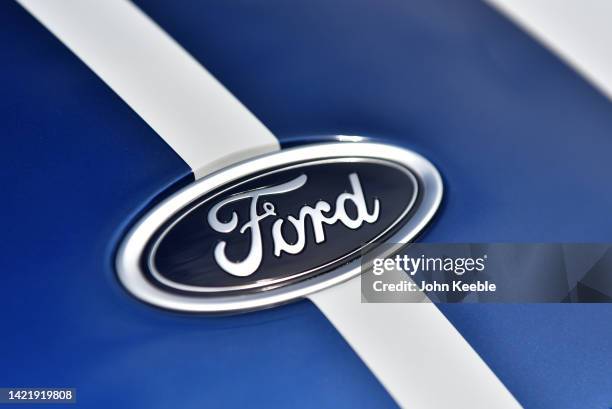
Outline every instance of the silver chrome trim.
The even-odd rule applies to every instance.
[[[394,146],[369,142],[338,142],[311,145],[288,149],[256,157],[221,170],[199,180],[180,190],[155,207],[132,228],[123,241],[118,251],[116,266],[119,279],[129,292],[141,300],[160,307],[181,311],[207,313],[234,313],[269,307],[300,298],[350,279],[360,273],[360,260],[356,259],[332,271],[285,286],[255,293],[220,296],[183,295],[165,291],[151,283],[144,275],[139,263],[149,240],[160,226],[183,209],[212,190],[260,171],[304,161],[321,160],[348,157],[357,157],[388,160],[403,166],[412,171],[420,181],[421,201],[409,221],[386,241],[393,243],[406,243],[413,239],[431,219],[437,210],[442,199],[443,189],[442,179],[436,168],[429,161],[413,151]]]

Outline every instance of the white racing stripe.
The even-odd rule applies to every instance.
[[[520,408],[519,404],[483,361],[433,303],[361,303],[360,277],[315,294],[309,297],[329,319],[402,408],[454,408],[491,409]]]
[[[278,141],[265,126],[195,60],[149,18],[130,2],[122,0],[21,0],[17,1],[66,45],[106,83],[172,147],[191,168],[198,178],[226,165],[262,153],[279,149]]]
[[[120,96],[180,155],[199,177],[230,163],[261,153],[279,149],[278,141],[262,124],[185,51],[135,6],[124,0],[19,0],[22,5],[65,44]],[[313,301],[338,329],[400,405],[415,408],[461,407],[478,408],[513,408],[519,406],[510,394],[480,358],[433,304],[361,304],[359,293],[359,280],[352,281],[311,296]]]
[[[505,14],[551,49],[607,96],[612,99],[612,1],[608,0],[485,0],[490,4]]]

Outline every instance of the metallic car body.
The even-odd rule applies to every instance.
[[[131,298],[116,280],[113,263],[117,246],[127,228],[159,199],[193,180],[190,168],[123,101],[18,4],[4,2],[0,14],[0,36],[3,40],[2,150],[3,221],[1,315],[2,327],[0,385],[77,387],[79,401],[90,407],[247,406],[394,407],[392,398],[319,310],[308,300],[243,316],[216,318],[187,315],[152,308]],[[389,3],[374,10],[369,2],[179,2],[139,1],[135,3],[198,60],[275,134],[283,148],[331,139],[324,135],[355,134],[414,150],[432,160],[443,176],[448,192],[438,216],[420,238],[424,241],[610,241],[612,193],[609,188],[612,117],[611,102],[532,38],[490,7],[478,1],[417,1]],[[583,408],[609,406],[612,399],[612,325],[612,309],[605,305],[441,305],[440,309],[520,402],[527,407]]]

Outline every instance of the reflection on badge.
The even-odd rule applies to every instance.
[[[139,299],[164,308],[193,312],[214,313],[247,311],[287,302],[346,280],[360,273],[359,258],[364,247],[381,242],[404,243],[415,237],[435,214],[442,198],[442,180],[435,167],[420,155],[402,148],[377,143],[357,142],[320,144],[283,150],[234,165],[195,182],[169,197],[145,215],[126,236],[118,252],[117,265],[118,276],[126,288]]]

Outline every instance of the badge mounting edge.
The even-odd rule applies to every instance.
[[[405,148],[374,142],[332,142],[295,147],[259,156],[230,166],[194,182],[168,197],[142,217],[125,236],[118,250],[116,260],[116,270],[119,280],[130,293],[144,302],[167,309],[187,312],[212,314],[245,312],[270,307],[297,299],[348,280],[360,274],[360,263],[358,258],[336,269],[297,283],[257,293],[209,297],[197,297],[164,291],[149,281],[143,273],[140,262],[148,242],[159,226],[182,209],[214,189],[259,171],[290,164],[305,160],[358,156],[386,160],[400,164],[412,171],[418,178],[422,189],[420,201],[411,218],[385,241],[392,243],[405,243],[412,240],[434,216],[442,200],[443,188],[442,178],[433,164],[419,154]]]

